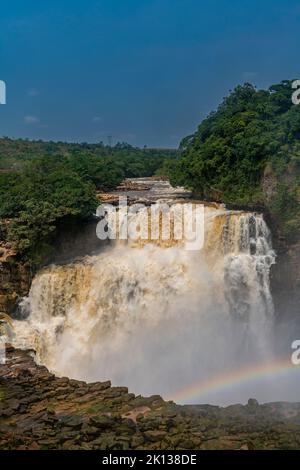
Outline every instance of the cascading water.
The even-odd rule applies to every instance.
[[[58,374],[90,381],[111,379],[114,384],[129,386],[132,391],[145,394],[158,393],[170,398],[174,392],[185,385],[242,367],[250,363],[267,359],[272,353],[271,345],[273,318],[273,307],[269,284],[270,267],[275,261],[269,231],[261,214],[227,211],[221,207],[205,207],[205,244],[200,252],[189,251],[176,243],[166,247],[159,244],[145,243],[138,245],[116,243],[101,253],[67,265],[52,265],[39,272],[34,279],[28,298],[23,300],[21,307],[29,315],[24,321],[15,321],[16,345],[35,348],[39,361]],[[196,398],[195,403],[204,400],[220,404],[248,399],[251,394],[267,400],[269,391],[237,387],[226,394],[216,392]]]

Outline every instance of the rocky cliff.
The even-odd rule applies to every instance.
[[[27,261],[23,259],[5,242],[0,240],[0,311],[11,314],[15,312],[19,300],[28,294],[31,284],[32,279],[37,269]],[[96,230],[97,218],[91,218],[83,225],[69,224],[58,228],[56,232],[55,245],[43,260],[43,264],[48,264],[52,262],[63,263],[76,259],[78,257],[92,254],[104,248],[105,244],[98,239],[96,235]]]
[[[279,176],[273,170],[269,164],[265,169],[261,185],[264,196],[265,204],[266,217],[273,236],[273,244],[277,254],[277,263],[272,267],[271,286],[278,322],[285,322],[294,321],[297,329],[299,330],[300,326],[297,326],[297,319],[299,314],[300,296],[300,221],[299,217],[300,211],[300,188],[297,181],[297,169],[288,168],[284,173]],[[292,205],[288,193],[292,187],[296,188],[294,199]]]
[[[0,449],[32,449],[162,449],[238,449],[242,450],[261,449],[300,449],[300,404],[276,403],[260,405],[252,398],[246,406],[235,405],[224,408],[206,405],[192,406],[179,406],[171,402],[165,402],[160,396],[144,397],[136,396],[123,387],[112,387],[110,382],[87,383],[53,375],[46,368],[35,363],[33,351],[21,351],[8,346],[6,364],[0,365]]]

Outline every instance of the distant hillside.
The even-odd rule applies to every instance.
[[[24,167],[25,163],[39,157],[52,156],[59,156],[68,160],[79,168],[84,160],[89,160],[90,164],[91,176],[93,176],[92,165],[94,165],[97,170],[101,162],[106,169],[115,172],[118,182],[112,178],[111,185],[107,173],[108,186],[112,187],[119,182],[125,177],[135,177],[152,176],[162,165],[166,158],[172,159],[178,156],[179,152],[174,149],[137,148],[125,143],[119,143],[112,147],[106,146],[102,143],[93,144],[83,143],[76,143],[33,141],[22,139],[12,139],[6,138],[0,138],[0,172],[5,172],[13,170],[17,171]],[[97,177],[95,181],[97,184]]]

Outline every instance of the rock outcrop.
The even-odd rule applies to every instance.
[[[278,322],[285,322],[296,321],[299,314],[300,296],[300,236],[299,213],[300,201],[299,178],[299,170],[291,165],[287,167],[280,177],[276,174],[271,165],[267,165],[265,169],[261,183],[262,190],[265,202],[265,210],[268,224],[273,236],[273,245],[277,255],[277,263],[272,267],[271,276],[271,289],[273,296],[276,314]],[[289,207],[289,200],[282,202],[280,210],[274,210],[274,203],[278,202],[280,191],[288,194],[289,187],[298,187],[298,210],[295,206]],[[286,231],[288,224],[292,224],[294,231],[287,236]],[[298,326],[299,331],[300,333],[300,324]]]
[[[30,287],[32,277],[29,264],[24,262],[18,261],[14,253],[12,253],[8,250],[2,247],[0,250],[0,311],[8,313],[12,313],[16,307],[18,300],[22,297],[28,294]]]
[[[261,449],[300,449],[300,404],[278,403],[259,405],[256,400],[250,399],[247,406],[235,405],[225,408],[207,405],[191,406],[179,406],[171,402],[165,402],[160,396],[144,397],[136,396],[123,387],[112,387],[110,382],[87,383],[63,377],[59,378],[50,373],[46,368],[35,363],[33,351],[20,351],[8,345],[5,364],[0,365],[0,449],[32,449],[123,449],[238,449],[242,450]]]

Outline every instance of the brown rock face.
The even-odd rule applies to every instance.
[[[28,294],[31,282],[31,274],[29,265],[25,263],[17,262],[13,256],[6,259],[0,258],[0,311],[8,313],[12,313],[16,306],[18,300],[22,297]]]
[[[0,365],[0,450],[9,449],[27,450],[50,449],[114,449],[118,450],[135,449],[238,449],[242,450],[255,449],[300,449],[300,404],[277,403],[264,405],[260,405],[252,398],[246,406],[236,405],[225,408],[207,405],[191,406],[178,406],[171,402],[165,402],[160,396],[144,397],[136,396],[123,387],[112,387],[110,382],[98,382],[91,384],[66,378],[57,378],[45,368],[34,363],[34,351],[21,351],[8,346],[6,364]]]
[[[25,262],[18,253],[14,252],[10,247],[0,240],[0,312],[13,313],[19,299],[28,294],[34,273],[29,262]],[[91,254],[98,251],[103,247],[104,243],[99,240],[96,235],[96,226],[98,219],[92,218],[82,226],[72,224],[57,230],[55,246],[49,255],[44,261],[45,264],[52,262],[67,262],[79,256],[83,256]]]

